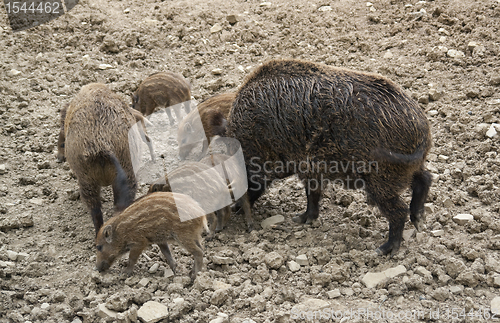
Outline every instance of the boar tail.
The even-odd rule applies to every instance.
[[[396,153],[383,148],[377,148],[371,151],[371,159],[379,161],[384,161],[393,164],[417,164],[421,162],[425,155],[427,148],[426,142],[423,142],[417,149],[413,154],[406,154]]]
[[[129,193],[128,180],[127,176],[124,170],[116,156],[112,153],[107,153],[107,157],[113,164],[116,170],[116,176],[114,181],[113,186],[117,191],[116,205],[117,210],[122,210],[126,208],[130,204],[128,200]]]

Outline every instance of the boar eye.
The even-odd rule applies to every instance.
[[[103,246],[101,245],[97,245],[96,247],[98,251],[102,251]]]

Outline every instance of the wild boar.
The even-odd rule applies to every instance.
[[[124,272],[130,275],[142,251],[152,244],[158,245],[172,271],[176,274],[176,263],[172,256],[169,248],[168,241],[175,240],[194,256],[194,265],[190,273],[190,277],[194,281],[199,270],[201,270],[203,265],[202,232],[208,230],[207,222],[204,211],[193,199],[186,195],[169,192],[157,192],[140,198],[122,212],[108,220],[99,231],[96,238],[97,257],[96,269],[102,272],[108,269],[119,256],[130,250],[128,264]],[[181,213],[190,215],[191,219],[186,221],[181,221],[179,215]]]
[[[408,206],[400,197],[401,192],[411,186],[413,193],[409,211],[411,220],[418,230],[422,230],[424,205],[431,183],[431,175],[426,169],[424,163],[431,146],[430,125],[422,109],[398,85],[380,75],[355,71],[294,59],[270,60],[254,70],[246,79],[237,92],[228,120],[226,135],[237,139],[241,144],[247,167],[248,193],[251,205],[258,199],[273,180],[297,174],[304,183],[307,197],[307,210],[302,214],[292,219],[298,223],[309,223],[318,218],[320,198],[328,183],[339,184],[348,189],[365,189],[369,199],[377,205],[389,222],[389,240],[377,249],[377,253],[394,255],[400,248],[403,230],[408,213]]]

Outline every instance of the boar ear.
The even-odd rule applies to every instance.
[[[107,225],[103,230],[103,234],[107,243],[112,243],[112,227],[111,225]]]

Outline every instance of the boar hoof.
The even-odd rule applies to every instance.
[[[392,257],[398,252],[399,248],[399,244],[398,244],[391,242],[388,241],[378,248],[376,250],[377,255],[382,256],[384,256],[390,254],[390,257]]]
[[[250,225],[248,226],[246,231],[248,232],[246,233],[249,233],[253,231],[253,225]]]
[[[422,232],[424,229],[424,221],[423,221],[419,219],[419,220],[414,221],[412,222],[418,232]]]

